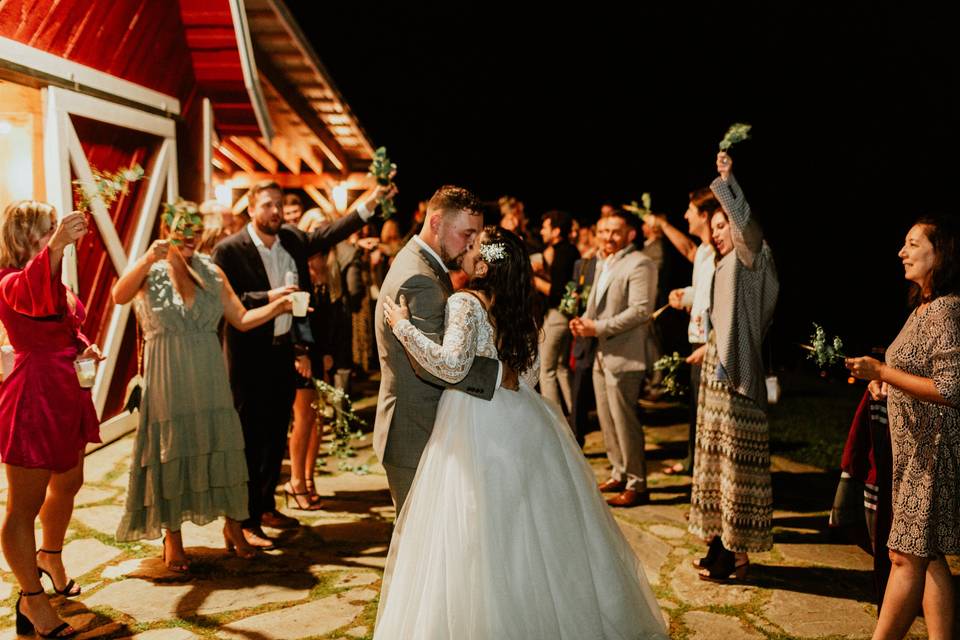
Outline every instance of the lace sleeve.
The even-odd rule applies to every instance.
[[[533,364],[521,374],[521,378],[531,389],[535,387],[539,380],[540,368],[540,363],[541,365],[539,350]]]
[[[932,378],[936,387],[940,394],[951,406],[960,407],[960,313],[960,301],[951,297],[950,302],[945,301],[942,308],[933,319],[936,337],[931,356],[932,366]]]
[[[471,296],[465,295],[454,295],[449,298],[446,305],[443,344],[438,344],[423,333],[408,320],[402,320],[395,325],[393,332],[403,345],[409,355],[431,374],[449,383],[457,383],[464,379],[470,370],[477,350],[478,336],[478,328],[481,316],[478,310],[480,303]]]

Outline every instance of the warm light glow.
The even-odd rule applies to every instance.
[[[334,187],[332,190],[333,201],[337,211],[342,212],[346,209],[348,192],[346,185],[341,183]]]
[[[851,385],[856,383],[856,378],[852,377],[848,377],[848,384],[852,384]]]
[[[226,207],[231,207],[233,203],[232,200],[232,189],[227,185],[223,184],[215,185],[215,198],[218,202]]]
[[[29,114],[6,113],[0,120],[0,164],[3,168],[3,172],[0,176],[0,207],[12,201],[34,198],[33,160],[33,117]]]

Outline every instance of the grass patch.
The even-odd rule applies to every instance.
[[[823,379],[811,374],[797,373],[784,373],[779,376],[783,390],[780,403],[769,407],[771,452],[795,461],[825,469],[835,469],[839,467],[843,449],[854,413],[864,391],[863,384],[848,385],[845,380]]]

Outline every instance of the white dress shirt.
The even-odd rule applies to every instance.
[[[267,247],[257,233],[252,222],[247,225],[246,229],[258,251],[267,275],[271,290],[291,284],[298,285],[298,275],[295,262],[291,255],[284,249],[281,243],[277,237],[271,247]],[[293,317],[291,313],[283,313],[274,318],[274,336],[281,336],[288,333],[292,327]]]
[[[688,328],[688,339],[691,344],[705,344],[709,335],[710,325],[709,315],[712,284],[715,265],[714,260],[715,251],[710,243],[701,243],[697,249],[694,261],[692,285],[684,289],[682,304],[690,309],[691,316]]]

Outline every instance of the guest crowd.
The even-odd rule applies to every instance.
[[[278,509],[275,494],[279,484],[288,509],[311,511],[324,508],[313,481],[322,430],[315,379],[341,388],[376,371],[373,307],[394,255],[418,232],[427,211],[420,206],[406,235],[395,220],[375,221],[376,203],[393,189],[380,186],[344,217],[329,218],[319,209],[305,210],[299,197],[268,181],[250,187],[245,214],[211,201],[201,205],[202,228],[162,228],[160,237],[119,279],[111,291],[116,304],[132,302],[142,334],[143,390],[126,506],[117,540],[164,537],[163,561],[172,572],[190,572],[190,560],[180,534],[181,522],[207,523],[222,517],[225,549],[247,559],[276,544],[266,530],[299,527],[298,520]],[[694,562],[704,580],[733,583],[748,578],[749,553],[771,549],[773,505],[763,343],[780,293],[774,255],[733,171],[730,155],[719,153],[715,181],[690,191],[684,230],[656,212],[634,213],[606,203],[594,222],[556,210],[543,214],[536,233],[521,201],[507,196],[490,205],[502,228],[519,236],[528,250],[543,318],[539,358],[540,392],[566,414],[573,436],[582,446],[595,408],[611,472],[599,486],[615,509],[650,503],[641,399],[656,400],[662,392],[654,362],[667,352],[681,351],[689,367],[689,438],[685,459],[661,471],[693,476],[688,529],[705,543],[705,554]],[[88,231],[83,213],[61,217],[46,203],[22,201],[7,206],[0,219],[0,319],[17,356],[0,389],[0,451],[10,485],[2,538],[3,551],[22,591],[16,608],[17,630],[55,638],[74,635],[45,598],[42,576],[64,597],[80,594],[59,556],[82,475],[84,446],[100,437],[88,386],[77,374],[81,362],[102,357],[82,332],[84,305],[60,282],[63,251]],[[914,291],[914,310],[882,362],[869,357],[847,359],[852,375],[869,381],[872,397],[887,403],[892,454],[892,517],[888,547],[892,563],[875,638],[901,638],[922,606],[931,637],[952,637],[954,596],[945,554],[960,554],[960,231],[953,217],[918,219],[899,254]],[[293,314],[302,291],[310,297],[306,314]],[[43,530],[42,547],[36,550],[33,530],[38,516]],[[289,452],[290,478],[281,485],[281,464]]]

